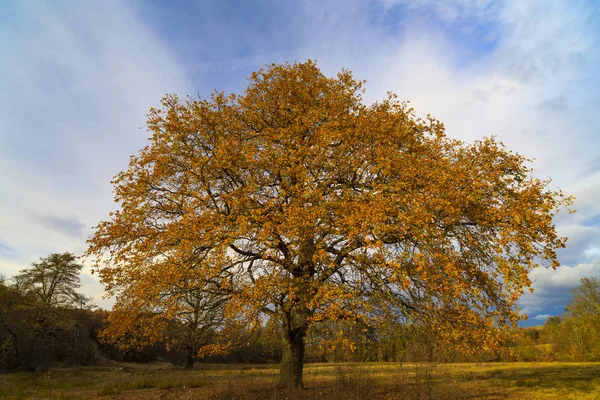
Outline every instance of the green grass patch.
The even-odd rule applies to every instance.
[[[0,398],[20,400],[33,399],[184,399],[322,399],[332,400],[343,399],[522,399],[600,399],[600,363],[550,363],[429,364],[365,363],[309,364],[305,366],[305,391],[282,391],[277,385],[278,365],[233,365],[201,364],[193,370],[184,370],[165,364],[141,365],[126,364],[119,368],[83,368],[54,370],[49,372],[29,372],[0,375]]]

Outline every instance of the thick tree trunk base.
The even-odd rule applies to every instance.
[[[296,324],[290,324],[288,329],[284,329],[282,340],[282,356],[279,379],[279,386],[283,388],[294,389],[303,388],[303,369],[305,348],[306,322],[305,314],[294,315]]]
[[[302,379],[303,373],[303,357],[297,357],[297,355],[291,354],[287,358],[285,354],[286,352],[284,349],[284,356],[281,362],[279,380],[279,386],[282,388],[291,389],[304,388]],[[286,347],[285,343],[283,347]]]
[[[185,369],[193,369],[194,365],[194,361],[195,361],[193,356],[188,355],[186,358],[186,362]]]

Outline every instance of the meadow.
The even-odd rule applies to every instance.
[[[324,399],[332,400],[389,399],[600,399],[600,363],[554,363],[485,363],[443,364],[421,363],[343,363],[309,364],[305,366],[304,390],[286,391],[276,386],[278,370],[276,365],[241,365],[199,364],[194,370],[183,370],[164,363],[157,363],[149,365],[123,364],[114,367],[59,369],[43,372],[24,372],[0,375],[0,399],[158,399],[162,400],[189,399]]]

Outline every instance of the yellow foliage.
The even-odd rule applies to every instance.
[[[365,105],[362,100],[364,82],[355,80],[346,69],[333,78],[326,77],[312,61],[290,65],[271,65],[252,74],[248,88],[242,95],[213,94],[209,99],[181,99],[171,94],[149,113],[150,144],[131,159],[129,168],[113,180],[119,210],[99,224],[89,243],[88,255],[97,257],[96,271],[111,294],[117,294],[116,310],[151,304],[155,310],[172,317],[181,311],[181,302],[174,300],[180,287],[210,287],[229,296],[226,314],[235,321],[258,321],[265,312],[288,322],[288,328],[305,332],[310,324],[327,319],[361,319],[377,325],[381,315],[392,313],[404,321],[429,326],[441,339],[460,345],[463,350],[495,347],[508,327],[519,321],[516,300],[530,284],[527,273],[541,264],[557,267],[556,249],[564,247],[566,239],[557,235],[552,218],[561,206],[570,206],[573,199],[548,188],[549,182],[533,178],[525,158],[509,151],[492,137],[469,144],[446,138],[443,124],[431,117],[417,118],[413,110],[391,93],[377,104]],[[161,324],[145,324],[150,341]],[[125,317],[119,319],[120,331],[132,328]]]

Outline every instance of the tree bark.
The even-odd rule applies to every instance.
[[[188,369],[193,369],[195,359],[193,354],[187,354],[186,359],[186,364],[185,368]]]
[[[302,379],[305,348],[305,340],[307,325],[307,313],[306,308],[303,304],[297,303],[292,307],[290,311],[285,313],[283,320],[282,351],[282,356],[279,380],[279,386],[286,388],[302,388],[303,384]]]

